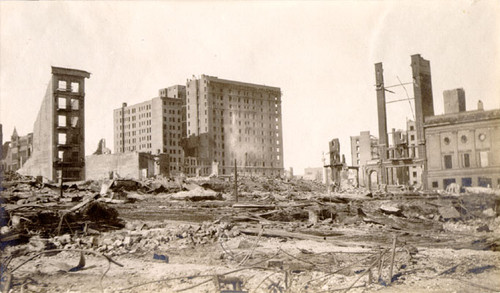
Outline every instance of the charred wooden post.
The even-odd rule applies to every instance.
[[[238,202],[238,196],[237,181],[238,177],[237,170],[237,161],[235,158],[234,165],[234,193],[235,201]]]

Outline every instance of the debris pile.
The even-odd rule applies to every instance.
[[[2,288],[11,287],[15,292],[28,289],[36,292],[48,287],[55,291],[67,289],[70,283],[57,283],[55,272],[45,265],[43,274],[37,273],[41,262],[69,258],[73,261],[61,271],[77,275],[81,270],[89,270],[79,278],[92,278],[93,265],[99,258],[115,264],[109,273],[118,277],[108,278],[106,283],[97,285],[92,281],[82,290],[129,290],[135,292],[169,290],[221,290],[269,292],[299,291],[308,292],[363,289],[376,290],[391,284],[402,286],[452,276],[484,276],[498,272],[500,244],[500,196],[493,191],[484,192],[474,189],[461,194],[431,193],[388,187],[372,193],[361,188],[330,193],[323,184],[302,180],[284,180],[255,177],[242,177],[238,182],[236,198],[233,182],[229,178],[151,179],[140,181],[120,178],[109,180],[66,183],[62,187],[32,178],[11,175],[2,185],[1,212]],[[163,272],[171,266],[174,277],[145,273],[150,271]],[[454,251],[464,251],[468,257],[457,263]],[[122,274],[129,274],[129,288],[119,281]],[[194,266],[199,267],[198,271],[188,270]],[[421,287],[406,289],[413,292]]]

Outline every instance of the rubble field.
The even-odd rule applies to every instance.
[[[231,178],[154,179],[141,181],[122,179],[65,183],[61,186],[14,174],[7,174],[2,183],[0,215],[1,292],[422,292],[500,292],[500,191],[484,188],[472,188],[460,193],[410,191],[398,188],[386,188],[373,192],[360,188],[351,188],[332,193],[322,184],[308,181],[242,177],[238,180],[236,196],[234,183]]]

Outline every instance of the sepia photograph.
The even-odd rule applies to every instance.
[[[211,1],[207,0],[130,1],[0,1],[0,292],[218,292],[222,293],[375,292],[500,292],[500,2],[495,0],[425,0]]]

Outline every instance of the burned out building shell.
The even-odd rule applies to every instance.
[[[90,73],[82,70],[58,67],[52,66],[52,75],[35,122],[33,132],[33,152],[31,157],[18,172],[22,174],[34,176],[42,176],[51,181],[55,181],[61,178],[66,181],[76,181],[85,179],[85,78],[90,78]]]

